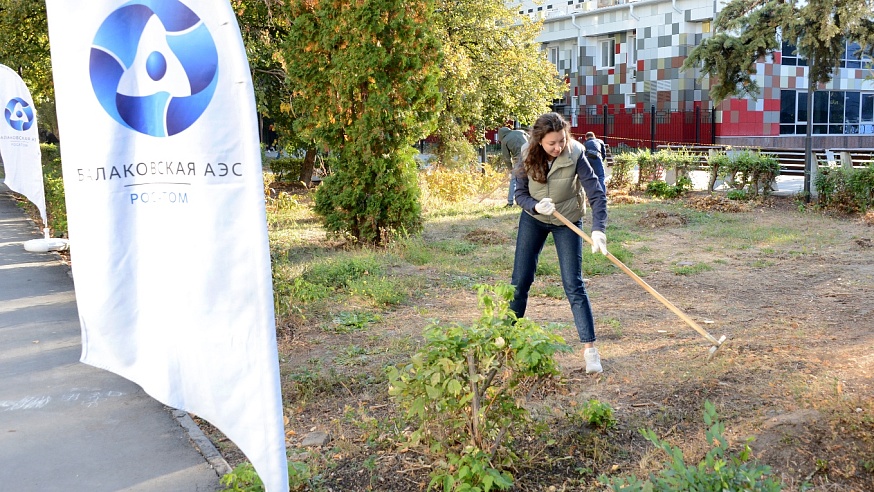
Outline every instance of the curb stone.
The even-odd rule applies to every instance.
[[[177,421],[187,432],[191,441],[212,467],[219,477],[221,477],[231,472],[232,469],[216,448],[190,416],[187,412],[173,408],[167,407],[171,414]]]

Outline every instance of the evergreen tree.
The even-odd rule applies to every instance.
[[[311,136],[337,156],[337,164],[316,192],[316,212],[324,217],[326,227],[330,232],[346,234],[364,243],[383,244],[397,231],[419,232],[422,223],[416,172],[412,145],[433,130],[435,109],[440,101],[437,80],[440,46],[432,31],[434,4],[429,0],[363,0],[356,2],[337,0],[289,0],[286,14],[293,20],[283,46],[282,56],[293,95],[291,102],[297,130]]]
[[[758,95],[759,89],[753,77],[757,61],[780,49],[783,40],[797,47],[797,55],[807,59],[809,69],[808,108],[817,87],[830,81],[843,56],[847,40],[854,40],[862,46],[862,50],[849,56],[870,55],[874,44],[874,2],[866,0],[732,0],[725,5],[714,23],[714,36],[705,40],[692,51],[684,64],[684,70],[701,65],[702,76],[711,76],[710,96],[717,104],[729,96]],[[807,124],[806,158],[804,190],[809,194],[812,161],[811,150],[811,125]]]

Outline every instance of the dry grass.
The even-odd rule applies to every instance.
[[[756,457],[772,467],[790,491],[808,483],[808,490],[849,491],[874,490],[874,326],[871,300],[874,296],[874,264],[871,260],[870,229],[864,222],[799,212],[788,198],[736,209],[731,202],[699,195],[683,205],[611,196],[611,237],[624,237],[622,246],[633,254],[631,265],[647,282],[717,337],[729,336],[712,361],[705,360],[709,343],[619,271],[591,277],[589,286],[605,373],[585,376],[581,349],[559,358],[565,374],[560,383],[543,391],[531,405],[532,426],[516,438],[515,450],[521,457],[512,471],[519,491],[597,490],[596,475],[633,473],[642,476],[660,468],[664,459],[637,431],[645,427],[684,449],[689,462],[699,461],[706,449],[702,416],[704,400],[713,401],[735,448],[751,437]],[[297,304],[294,314],[280,321],[281,362],[291,455],[308,462],[322,478],[316,490],[422,490],[428,479],[430,458],[403,447],[404,419],[387,395],[383,367],[406,361],[420,346],[422,329],[433,320],[467,322],[478,316],[473,283],[508,282],[519,208],[504,209],[501,197],[477,205],[471,213],[430,211],[423,238],[374,253],[388,266],[391,281],[413,287],[403,303],[384,307],[341,291],[325,301]],[[564,337],[575,346],[576,335],[566,300],[539,295],[531,299],[526,316],[541,323],[559,323]],[[273,241],[291,259],[298,253],[312,261],[349,252],[334,249],[317,233],[301,232],[292,240]],[[615,408],[618,426],[604,434],[573,423],[572,413],[593,397]],[[380,320],[347,330],[337,330],[337,313],[379,313]],[[323,449],[302,450],[299,442],[311,430],[328,430],[334,440]],[[711,269],[692,275],[676,275],[670,268],[680,261],[709,265]],[[539,275],[535,288],[560,284],[557,275]],[[243,460],[221,444],[231,462]]]

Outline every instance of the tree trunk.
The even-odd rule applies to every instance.
[[[316,148],[308,148],[301,168],[300,180],[308,189],[311,185],[316,154]]]

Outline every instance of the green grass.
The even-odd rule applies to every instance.
[[[692,265],[675,265],[672,269],[673,273],[677,275],[693,275],[704,272],[712,270],[711,266],[705,263],[696,263]]]

